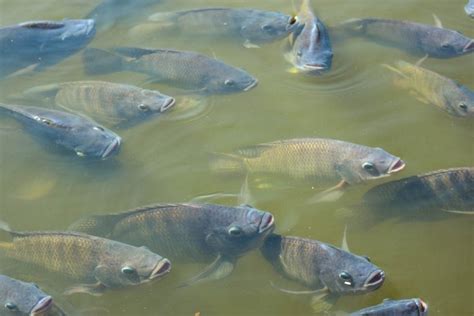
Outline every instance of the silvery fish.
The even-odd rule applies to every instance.
[[[349,316],[428,316],[428,306],[425,302],[418,298],[413,298],[411,299],[395,300],[385,299],[381,304],[374,306],[369,307],[350,314]]]
[[[121,142],[121,138],[111,131],[99,125],[87,117],[65,112],[32,106],[12,105],[0,104],[0,113],[4,113],[12,117],[22,124],[26,130],[36,137],[47,140],[75,153],[79,156],[95,158],[105,159],[117,153],[120,147]]]
[[[420,55],[426,55],[437,58],[450,58],[472,53],[474,50],[474,40],[465,36],[454,30],[443,28],[437,20],[437,26],[433,26],[407,21],[403,21],[373,18],[349,20],[335,29],[342,28],[343,31],[355,36],[360,36],[381,44],[401,49]]]
[[[202,93],[231,93],[247,91],[256,86],[258,81],[244,70],[228,65],[220,61],[195,52],[166,49],[148,49],[123,47],[117,48],[112,52],[91,48],[84,50],[84,60],[87,74],[92,75],[121,71],[130,71],[143,73],[150,76],[150,81],[166,84],[180,88]]]
[[[396,77],[394,80],[394,84],[399,87],[410,91],[414,93],[419,101],[428,104],[432,104],[452,115],[458,117],[474,117],[474,91],[460,84],[453,80],[419,66],[402,61],[398,61],[395,66],[385,65],[384,66],[394,72]]]
[[[300,10],[297,15],[299,26],[289,35],[289,47],[285,57],[295,68],[292,72],[301,72],[314,75],[318,75],[323,72],[327,71],[331,68],[333,55],[329,34],[325,26],[320,19],[315,16],[310,5],[309,0],[303,0]]]
[[[95,24],[93,20],[88,19],[86,20],[41,21],[35,21],[25,22],[17,25],[7,26],[0,28],[0,77],[2,77],[16,73],[24,73],[35,70],[38,71],[57,63],[80,50],[90,42],[95,34]]]
[[[80,220],[72,225],[69,230],[82,232],[116,240],[133,245],[144,246],[169,258],[174,262],[214,262],[203,272],[186,283],[190,284],[207,279],[220,279],[231,273],[238,258],[251,250],[258,248],[266,237],[274,228],[274,219],[270,213],[258,210],[246,205],[235,207],[224,206],[209,204],[179,204],[163,205],[159,204],[144,207],[122,213],[92,216]]]
[[[138,285],[159,279],[170,271],[171,265],[168,260],[142,247],[138,248],[122,243],[89,235],[67,232],[14,232],[7,230],[12,239],[8,241],[0,241],[0,252],[2,256],[33,265],[83,283],[67,289],[66,294],[85,293],[98,296],[108,289],[123,288]]]
[[[388,176],[402,170],[406,164],[399,158],[394,156],[380,148],[374,148],[333,139],[315,138],[301,138],[277,141],[240,149],[233,154],[217,154],[211,163],[211,169],[220,172],[246,172],[252,174],[282,175],[291,179],[308,182],[317,186],[326,186],[331,184],[336,185],[316,198],[326,199],[346,186]]]
[[[316,306],[316,301],[322,298],[337,297],[343,295],[349,295],[362,294],[373,291],[381,287],[385,279],[384,271],[372,264],[367,257],[358,256],[349,252],[316,240],[273,234],[265,240],[260,250],[265,259],[282,275],[301,284],[310,289],[309,291],[297,291],[280,289],[284,292],[292,294],[309,294],[314,295],[313,302]]]
[[[278,40],[285,37],[294,30],[298,23],[294,17],[278,12],[267,11],[251,9],[233,8],[204,8],[199,9],[169,12],[161,12],[151,15],[146,23],[138,25],[131,30],[131,35],[142,36],[147,33],[149,34],[158,33],[161,31],[173,31],[181,34],[194,36],[198,35],[211,36],[225,36],[242,41],[245,47],[258,47],[258,45]]]
[[[9,315],[27,315],[31,316],[48,315],[66,315],[53,303],[53,298],[41,290],[36,284],[23,282],[4,275],[0,275],[0,315],[8,316]]]
[[[111,124],[115,126],[131,126],[166,112],[173,107],[175,103],[175,99],[169,96],[163,94],[155,90],[149,90],[130,85],[99,81],[76,81],[74,82],[67,82],[35,87],[27,90],[21,94],[23,98],[38,100],[42,98],[59,107],[74,112],[83,113],[104,124]]]
[[[464,9],[466,13],[469,17],[474,18],[474,0],[469,0],[469,2],[465,5]]]

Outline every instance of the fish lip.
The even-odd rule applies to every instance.
[[[402,160],[398,158],[397,159],[389,168],[387,173],[390,174],[398,172],[404,169],[406,165],[406,163]]]
[[[464,46],[462,51],[464,52],[462,53],[466,53],[474,50],[474,39],[471,40]]]
[[[107,158],[120,147],[121,143],[121,139],[120,137],[116,137],[105,149],[101,156],[102,159],[106,159]]]
[[[383,284],[385,279],[385,272],[379,269],[370,274],[367,280],[364,284],[364,289],[374,290],[378,288]]]
[[[258,80],[256,79],[254,79],[248,86],[243,89],[243,91],[248,91],[258,85]]]
[[[160,113],[162,113],[168,110],[174,106],[176,102],[175,98],[169,97],[161,107],[160,109]]]
[[[86,26],[85,34],[88,35],[95,31],[95,21],[92,19],[87,19],[85,20]]]
[[[428,304],[423,301],[423,300],[419,298],[415,300],[417,306],[419,311],[420,311],[420,315],[427,315],[428,311]]]
[[[303,67],[303,69],[311,71],[324,71],[328,69],[327,65],[323,64],[304,64]]]
[[[53,300],[51,296],[47,296],[43,298],[33,307],[33,308],[30,313],[30,316],[33,316],[40,315],[50,310],[53,304]]]
[[[274,226],[274,217],[273,215],[269,213],[265,213],[262,217],[259,227],[258,231],[260,232],[258,233],[263,233],[267,231],[272,229]]]
[[[152,280],[160,278],[170,272],[171,268],[171,262],[167,259],[163,259],[157,264],[155,268],[151,273],[149,279]]]

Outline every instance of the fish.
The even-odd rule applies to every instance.
[[[328,31],[326,27],[320,19],[315,16],[310,4],[309,0],[303,0],[300,10],[297,16],[300,26],[290,34],[288,42],[288,51],[284,56],[295,68],[291,72],[301,72],[313,75],[319,75],[330,70],[332,63],[333,53]]]
[[[394,82],[395,86],[408,90],[415,95],[418,100],[426,104],[430,104],[434,105],[455,117],[474,117],[474,92],[465,86],[451,79],[417,65],[411,64],[404,61],[398,61],[395,66],[387,65],[382,65],[395,73],[395,77]]]
[[[53,313],[53,310],[62,311],[54,302],[53,298],[40,289],[36,284],[24,282],[16,279],[11,278],[5,275],[0,275],[0,315],[28,315],[32,316],[45,315],[65,315],[64,312],[60,313]]]
[[[57,63],[81,50],[84,47],[95,37],[95,20],[87,19],[77,20],[49,21],[30,21],[14,25],[6,26],[0,28],[0,78],[33,71],[40,71]]]
[[[422,299],[418,298],[413,298],[411,299],[393,300],[389,299],[385,299],[381,304],[374,306],[369,307],[352,313],[348,316],[428,316],[428,305]]]
[[[366,257],[356,255],[326,243],[315,240],[297,237],[272,234],[265,241],[260,251],[263,256],[279,274],[304,286],[310,290],[296,291],[278,288],[287,294],[302,294],[313,295],[314,306],[318,300],[334,298],[345,295],[353,295],[364,294],[378,289],[383,285],[385,278],[385,272],[375,265]]]
[[[43,232],[15,232],[2,227],[2,231],[8,233],[10,241],[0,241],[0,252],[4,257],[16,260],[20,262],[32,265],[82,283],[69,288],[63,293],[69,295],[79,293],[85,293],[98,296],[109,290],[130,287],[158,280],[167,275],[171,268],[171,264],[169,260],[143,247],[137,247],[103,238],[78,233],[57,231]]]
[[[154,35],[159,34],[164,31],[169,31],[192,36],[200,36],[223,37],[240,41],[244,47],[251,48],[255,48],[261,45],[282,39],[290,34],[298,25],[296,17],[279,12],[240,8],[201,8],[197,9],[169,12],[160,12],[149,16],[147,21],[132,28],[130,32],[131,35],[143,36],[147,34]]]
[[[111,52],[94,48],[85,49],[83,56],[87,75],[95,75],[120,71],[132,71],[146,74],[150,77],[150,81],[164,84],[205,94],[221,94],[248,91],[257,85],[258,80],[245,71],[226,64],[220,61],[195,52],[166,49],[149,49],[126,47],[120,47]]]
[[[259,248],[266,236],[274,230],[274,218],[269,212],[261,211],[246,205],[234,207],[211,204],[155,204],[116,214],[90,216],[79,220],[71,225],[68,230],[99,236],[138,246],[146,246],[151,250],[164,255],[173,262],[182,263],[212,263],[201,273],[181,285],[185,286],[207,280],[219,279],[228,275],[233,271],[236,260],[247,252]]]
[[[427,56],[437,58],[451,58],[469,54],[474,52],[474,40],[463,35],[457,31],[445,28],[437,22],[438,26],[434,26],[407,21],[403,21],[374,18],[367,18],[363,19],[354,19],[345,22],[334,28],[354,36],[360,36],[383,45],[397,48],[419,56]]]
[[[153,117],[157,117],[173,108],[175,104],[175,99],[158,91],[145,89],[130,85],[99,81],[76,81],[70,82],[59,83],[31,88],[22,93],[22,97],[33,100],[44,99],[58,107],[69,111],[83,113],[104,124],[110,124],[114,126],[125,126],[130,127]]]
[[[474,18],[474,0],[469,0],[467,4],[465,5],[464,9],[466,13],[469,17]]]
[[[394,156],[380,148],[374,148],[338,140],[321,138],[300,138],[296,139],[283,140],[242,148],[231,154],[216,154],[211,158],[210,166],[213,171],[227,173],[243,172],[256,174],[279,175],[297,181],[308,182],[315,186],[326,186],[330,184],[336,185],[316,196],[313,201],[333,200],[339,197],[345,187],[374,179],[385,177],[402,170],[405,166],[405,162],[398,157]]]
[[[118,153],[121,143],[121,139],[118,135],[95,122],[87,117],[61,111],[33,106],[13,105],[9,105],[0,103],[0,113],[4,113],[21,123],[27,131],[35,137],[47,140],[69,151],[73,151],[77,155],[81,157],[87,157],[99,159],[106,159]]]

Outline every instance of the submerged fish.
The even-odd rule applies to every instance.
[[[469,0],[469,2],[465,5],[464,9],[467,15],[468,15],[472,18],[474,18],[474,0]]]
[[[95,35],[95,24],[93,20],[89,19],[85,20],[42,21],[33,21],[0,28],[0,78],[11,74],[43,69],[59,62],[63,59],[77,52],[89,43]]]
[[[365,19],[356,19],[347,21],[340,26],[344,32],[357,36],[361,36],[379,43],[408,51],[416,54],[439,58],[448,58],[460,56],[474,52],[474,40],[467,37],[456,31],[444,28],[438,23],[438,26],[433,26],[412,22],[373,18],[367,18]]]
[[[333,54],[328,31],[322,21],[314,15],[309,0],[303,0],[299,13],[297,14],[297,18],[300,24],[297,29],[290,34],[289,41],[289,52],[285,54],[285,58],[296,67],[296,72],[301,71],[308,74],[318,75],[325,71],[331,69]]]
[[[355,255],[325,243],[314,240],[297,237],[281,236],[273,233],[260,249],[265,259],[282,275],[301,284],[310,289],[309,291],[301,291],[281,290],[291,294],[315,294],[315,299],[334,297],[345,295],[363,294],[378,289],[384,283],[385,275],[382,270],[370,262],[368,258]]]
[[[89,235],[66,232],[9,232],[13,240],[5,242],[0,242],[0,252],[3,256],[40,267],[46,270],[51,271],[78,281],[85,284],[74,286],[66,291],[67,294],[80,293],[86,293],[98,296],[108,289],[122,288],[141,284],[161,278],[169,272],[171,265],[169,261],[143,247],[138,248],[122,243]]]
[[[211,163],[211,167],[216,171],[229,172],[242,172],[275,175],[282,175],[297,180],[305,181],[318,186],[336,185],[322,194],[326,195],[338,192],[345,186],[359,183],[369,180],[388,176],[403,169],[406,164],[399,158],[392,155],[380,148],[374,148],[333,139],[313,138],[301,138],[272,142],[241,149],[234,154],[218,154]]]
[[[106,129],[90,119],[86,117],[60,111],[31,106],[12,105],[0,104],[0,113],[5,113],[19,121],[31,134],[41,139],[45,139],[58,145],[68,150],[74,151],[77,155],[81,156],[105,159],[117,153],[120,147],[121,142],[121,138],[110,130]]]
[[[170,12],[162,12],[151,15],[148,19],[148,22],[137,26],[132,29],[131,33],[141,36],[145,33],[154,33],[162,31],[177,31],[188,35],[223,36],[229,36],[243,42],[245,47],[258,47],[258,45],[278,40],[285,37],[294,30],[298,23],[294,17],[278,12],[267,11],[251,9],[231,8],[205,8],[199,9]]]
[[[52,311],[54,303],[52,297],[45,293],[36,285],[32,283],[28,283],[17,280],[4,275],[0,275],[0,315],[29,315],[33,316],[44,315],[52,315],[50,312]]]
[[[381,304],[363,309],[356,312],[350,314],[349,316],[424,316],[428,315],[428,305],[419,298],[414,298],[410,299],[396,300],[385,299]]]
[[[82,232],[100,236],[139,246],[145,246],[152,250],[164,255],[174,262],[209,262],[214,261],[205,271],[188,282],[189,284],[206,279],[216,279],[224,277],[231,273],[238,257],[249,251],[257,248],[262,244],[263,240],[274,228],[274,219],[270,213],[258,210],[248,206],[233,207],[207,204],[177,204],[173,205],[152,205],[122,213],[87,217],[72,225],[69,230]]]
[[[220,61],[195,52],[164,49],[148,49],[123,47],[114,49],[114,53],[102,50],[90,48],[85,50],[84,57],[86,72],[90,75],[108,73],[118,71],[130,71],[144,73],[150,76],[151,81],[164,83],[169,85],[204,93],[229,93],[247,91],[256,86],[258,81],[244,70],[228,65]]]
[[[67,82],[36,87],[26,90],[21,96],[30,99],[46,98],[51,102],[57,106],[74,112],[77,111],[88,115],[104,124],[123,125],[131,126],[150,118],[158,116],[173,107],[175,103],[175,99],[169,96],[163,94],[155,90],[149,90],[130,85],[99,81],[77,81],[73,82]]]
[[[464,117],[474,117],[474,92],[453,80],[419,66],[402,61],[398,61],[395,66],[383,65],[387,68],[391,70],[396,74],[395,85],[401,88],[409,90],[416,94],[418,100],[427,104],[432,104],[440,108],[453,116]]]

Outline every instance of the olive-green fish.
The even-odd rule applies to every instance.
[[[316,186],[326,186],[331,184],[335,186],[319,195],[315,200],[329,200],[339,197],[342,187],[388,176],[403,169],[406,164],[399,158],[394,156],[380,148],[374,148],[338,140],[319,138],[302,138],[271,142],[241,149],[234,154],[218,154],[211,162],[211,168],[216,171],[227,172],[242,172],[273,175],[282,175],[295,180],[308,182]]]
[[[418,100],[424,103],[434,105],[452,115],[458,117],[474,117],[474,92],[468,88],[460,84],[453,80],[419,66],[402,61],[398,61],[395,66],[383,65],[388,69],[392,70],[395,74],[394,84],[399,87],[411,91],[416,95]]]
[[[65,232],[14,232],[1,229],[10,234],[12,240],[0,243],[0,254],[5,257],[36,266],[83,283],[72,287],[65,292],[66,294],[81,293],[86,293],[94,295],[101,295],[106,289],[122,288],[137,285],[161,278],[169,272],[171,265],[169,261],[145,248],[140,248],[107,239],[77,233]]]
[[[54,104],[59,107],[75,112],[83,113],[104,124],[121,125],[131,126],[150,118],[156,117],[172,108],[175,103],[175,99],[169,96],[163,94],[155,90],[149,90],[130,85],[99,81],[77,81],[73,82],[67,82],[35,87],[27,90],[22,93],[22,97],[37,100],[41,98]]]
[[[112,239],[138,246],[145,246],[152,250],[165,256],[174,262],[213,262],[205,271],[185,284],[190,284],[207,279],[217,279],[225,277],[232,272],[237,258],[254,249],[259,248],[264,239],[274,228],[274,219],[270,213],[258,210],[246,205],[234,207],[206,204],[167,204],[163,205],[152,205],[121,213],[86,217],[73,224],[69,230],[82,232]]]

